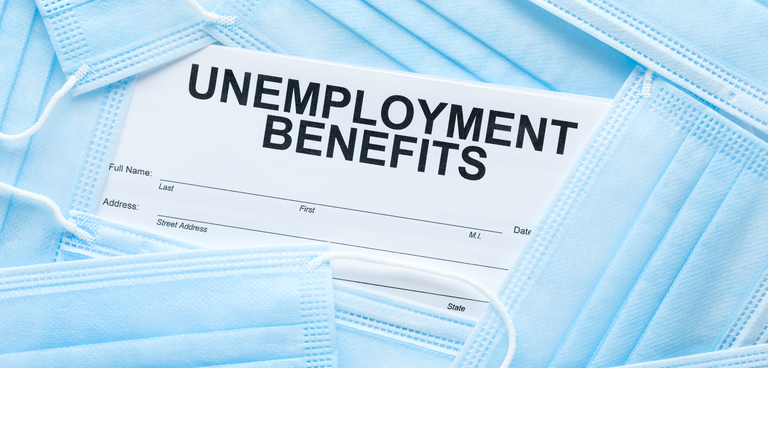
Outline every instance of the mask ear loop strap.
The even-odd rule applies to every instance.
[[[185,0],[193,10],[204,19],[215,24],[226,25],[231,25],[235,24],[236,17],[232,16],[224,16],[213,13],[207,11],[195,0]]]
[[[653,72],[649,67],[645,73],[641,90],[641,95],[646,98],[649,98],[651,95],[653,76]]]
[[[0,190],[4,191],[17,196],[39,202],[43,204],[49,208],[53,214],[57,222],[65,229],[69,232],[88,243],[94,242],[94,236],[88,233],[69,220],[65,219],[59,207],[48,197],[11,186],[4,183],[0,182]]]
[[[504,368],[508,367],[514,355],[516,347],[516,334],[512,319],[505,307],[496,295],[482,284],[462,274],[404,261],[358,253],[344,252],[328,252],[312,260],[308,264],[308,269],[313,270],[322,264],[337,259],[344,259],[360,261],[420,271],[461,281],[469,285],[486,297],[499,313],[507,329],[508,333],[509,347],[505,358],[500,367]]]
[[[90,67],[84,64],[76,71],[74,75],[69,78],[60,90],[55,93],[43,111],[40,117],[34,125],[22,133],[12,135],[0,133],[0,140],[5,141],[17,141],[25,139],[37,132],[44,124],[47,120],[57,102],[68,92],[73,88],[75,84],[87,74],[91,69]]]

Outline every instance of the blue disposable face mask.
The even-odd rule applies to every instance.
[[[0,270],[0,318],[3,330],[0,340],[0,367],[195,367],[228,365],[262,367],[328,367],[337,365],[330,270],[327,266],[309,271],[307,263],[328,248],[323,246],[287,246],[224,250],[198,250],[81,261]]]
[[[631,57],[640,64],[651,69],[671,82],[688,91],[767,136],[768,128],[768,45],[764,44],[768,36],[768,5],[765,1],[737,0],[726,2],[714,0],[651,1],[629,0],[530,0],[548,12],[559,17]],[[695,12],[695,19],[683,18],[688,17]]]
[[[449,367],[458,353],[476,321],[445,312],[334,283],[334,315],[336,327],[339,367]],[[66,236],[62,241],[57,259],[64,261],[132,255],[163,251],[196,249],[195,246],[112,222],[99,217],[74,211],[69,218],[94,236],[93,242],[86,242],[72,235]]]
[[[511,312],[518,332],[518,350],[512,366],[612,366],[706,352],[715,349],[768,263],[762,250],[768,243],[758,215],[768,198],[759,173],[765,145],[663,80],[637,71],[628,81],[547,212],[506,281],[500,295]],[[492,310],[486,312],[454,364],[462,366],[494,365],[505,348]],[[601,351],[614,350],[612,362],[600,361]]]
[[[2,184],[0,195],[0,266],[8,266],[52,262],[65,229],[78,233],[78,228],[49,210],[65,212],[70,210],[91,211],[95,208],[105,176],[104,162],[111,159],[132,87],[132,81],[123,81],[76,98],[60,92],[66,83],[74,83],[62,74],[43,23],[33,4],[26,0],[7,0],[0,16],[0,44],[3,48],[3,60],[0,64],[0,98],[3,108],[0,112],[0,131],[11,132],[23,130],[33,124],[58,93],[60,101],[34,135],[28,133],[12,142],[0,137],[0,154],[3,160],[0,176]]]
[[[597,366],[612,366],[624,363],[645,329],[693,249],[742,171],[754,148],[746,144],[726,130],[707,127],[690,132],[663,179],[669,182],[674,180],[674,173],[688,174],[688,179],[679,179],[676,188],[662,184],[658,194],[652,194],[649,203],[640,216],[645,222],[636,223],[602,279],[574,327],[554,364],[579,364]],[[664,199],[673,206],[656,209],[652,205]],[[679,196],[670,199],[663,194],[675,189],[679,190]],[[614,274],[625,270],[618,281]],[[644,241],[644,248],[640,253],[638,245]],[[601,326],[593,325],[599,319]]]
[[[35,0],[65,75],[72,76],[81,66],[86,65],[91,69],[91,73],[76,84],[72,94],[78,94],[110,84],[195,51],[215,42],[201,27],[205,20],[185,0],[114,0],[72,1],[64,3],[58,0]],[[216,0],[200,0],[199,6],[209,9],[214,6]]]
[[[768,146],[760,145],[749,161],[688,258],[642,336],[626,361],[628,364],[712,351],[717,347],[727,327],[763,272],[768,262],[768,221],[764,216],[768,211],[768,183],[765,178],[768,165]]]
[[[494,1],[480,6],[466,2],[405,0],[396,2],[348,0],[341,1],[313,0],[222,0],[216,6],[215,13],[235,17],[236,24],[229,26],[206,23],[205,28],[223,44],[326,60],[472,80],[606,97],[613,97],[635,64],[631,60],[525,1],[510,2]]]

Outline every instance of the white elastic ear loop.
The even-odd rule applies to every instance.
[[[231,25],[235,24],[236,17],[232,16],[224,16],[213,13],[207,11],[195,0],[185,0],[196,13],[206,20],[211,22],[215,24],[226,25]]]
[[[653,72],[651,69],[647,69],[645,73],[641,90],[641,95],[646,98],[650,98],[651,94],[653,76]]]
[[[420,271],[458,280],[466,283],[485,296],[496,309],[500,315],[508,331],[509,346],[506,357],[502,363],[501,368],[505,368],[509,366],[515,353],[516,345],[516,334],[512,319],[506,309],[497,296],[482,284],[462,274],[404,261],[358,253],[344,252],[328,252],[312,260],[308,264],[308,269],[313,270],[323,263],[338,259],[345,259],[361,261],[390,266],[403,268]]]
[[[84,64],[77,70],[73,76],[68,79],[61,89],[54,94],[40,117],[34,125],[22,133],[11,135],[0,133],[0,140],[7,141],[18,141],[29,137],[38,131],[43,126],[57,102],[68,92],[73,88],[75,84],[91,70],[91,68]]]
[[[4,183],[0,182],[0,190],[4,191],[17,196],[33,200],[41,203],[47,206],[53,213],[56,220],[61,226],[74,235],[90,244],[95,238],[72,222],[65,219],[59,207],[50,199],[44,196],[8,185]]]

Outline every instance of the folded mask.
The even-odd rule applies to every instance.
[[[336,328],[339,367],[449,367],[465,341],[476,321],[445,312],[347,286],[341,283],[333,282],[334,316]],[[59,249],[58,260],[65,261],[141,254],[162,251],[194,249],[198,247],[162,236],[129,227],[95,216],[73,211],[69,218],[94,236],[94,241],[87,242],[71,234],[64,238]]]
[[[0,367],[197,367],[226,365],[280,367],[329,367],[337,364],[330,269],[326,266],[310,271],[306,263],[326,251],[326,246],[287,246],[239,249],[183,251],[13,268],[0,271],[0,320],[4,330],[0,338]]]
[[[499,294],[510,310],[518,332],[518,349],[512,366],[612,366],[714,351],[768,264],[768,238],[758,216],[768,199],[762,175],[766,145],[659,77],[637,70],[630,78],[538,226]],[[490,308],[479,322],[454,364],[462,366],[496,365],[505,347],[494,312]]]
[[[635,65],[630,59],[525,1],[495,1],[483,3],[482,7],[470,2],[401,0],[396,2],[348,0],[221,0],[214,9],[217,14],[236,17],[233,25],[206,23],[203,27],[225,45],[264,50],[331,61],[402,70],[442,76],[605,97],[613,97]]]
[[[0,140],[0,152],[3,162],[0,172],[0,182],[5,185],[0,193],[0,267],[53,262],[58,245],[65,231],[62,227],[63,217],[57,218],[48,208],[56,208],[66,213],[70,210],[91,211],[95,208],[105,176],[104,163],[111,159],[132,87],[132,81],[128,79],[78,97],[62,94],[57,106],[36,133],[14,141]],[[0,64],[0,129],[4,132],[18,132],[30,126],[68,80],[61,71],[41,18],[32,3],[26,0],[6,0],[0,16],[0,44],[4,59]],[[31,192],[21,197],[9,195],[12,187],[12,193]]]
[[[739,0],[724,2],[712,0],[650,1],[628,0],[530,0],[535,4],[599,39],[670,81],[767,136],[768,128],[768,46],[764,43],[768,36],[768,5],[765,1]]]

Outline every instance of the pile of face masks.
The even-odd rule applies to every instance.
[[[768,182],[768,148],[762,139],[768,131],[768,53],[765,45],[768,11],[764,3],[746,0],[724,6],[715,1],[679,3],[593,0],[495,0],[479,3],[453,0],[211,0],[125,1],[0,0],[0,137],[23,133],[12,140],[3,138],[0,203],[0,316],[5,330],[0,338],[0,366],[166,367],[237,366],[268,367],[497,367],[509,350],[510,330],[493,307],[477,321],[332,283],[328,265],[311,270],[307,264],[326,252],[325,247],[295,245],[212,251],[116,224],[93,216],[131,95],[134,75],[214,43],[339,62],[615,99],[611,108],[500,288],[493,286],[518,331],[513,367],[693,366],[765,366],[768,361],[768,308],[764,300],[768,284]],[[696,9],[696,24],[683,18]]]

